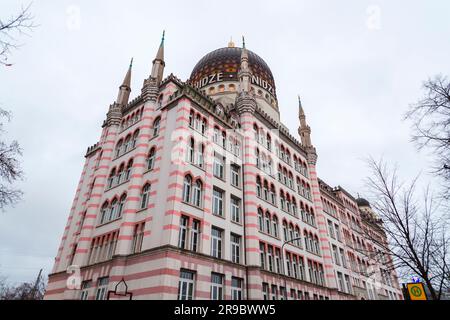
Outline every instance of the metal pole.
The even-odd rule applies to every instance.
[[[284,247],[285,245],[298,240],[301,240],[301,238],[295,238],[290,240],[284,241],[284,242],[281,248],[281,249],[282,269],[284,281],[284,285],[285,293],[286,301],[287,299],[287,286],[285,269],[284,254]]]

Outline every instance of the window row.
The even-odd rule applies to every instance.
[[[97,279],[97,286],[94,295],[94,299],[97,300],[105,300],[107,299],[107,295],[109,282],[109,277],[102,277]],[[92,280],[87,280],[82,282],[81,287],[80,296],[80,300],[87,300],[91,297],[89,296],[92,286]]]
[[[125,139],[120,139],[116,145],[115,152],[115,157],[117,158],[128,152],[136,147],[137,141],[139,134],[139,130],[136,130],[133,135],[129,134],[130,135],[127,135]]]
[[[241,156],[241,144],[237,137],[234,137],[230,136],[227,140],[227,134],[225,130],[221,130],[218,126],[215,126],[213,130],[213,136],[212,138],[213,142],[219,145],[224,149],[230,152],[236,156],[239,157]]]
[[[93,264],[105,261],[110,260],[114,254],[116,249],[119,231],[116,231],[111,233],[97,237],[92,240],[90,250],[90,254],[88,260],[88,264]]]
[[[121,131],[122,131],[130,127],[142,119],[143,113],[144,108],[141,108],[141,109],[134,112],[130,115],[129,115],[124,119],[121,122],[120,127]]]
[[[280,286],[278,291],[278,285],[271,285],[268,283],[262,283],[263,297],[264,300],[286,300],[287,298],[286,291],[284,287]],[[304,292],[300,290],[292,288],[290,290],[290,300],[311,300],[310,292]],[[313,294],[313,300],[329,300],[329,297],[317,294]],[[280,292],[280,295],[277,293]]]
[[[195,300],[196,279],[197,275],[195,271],[188,270],[182,269],[180,272],[180,276],[178,288],[178,300]],[[210,300],[223,300],[227,297],[225,295],[226,289],[225,282],[225,274],[211,273],[210,288]],[[244,298],[243,294],[244,280],[241,278],[235,277],[231,277],[231,300],[241,300]]]
[[[111,171],[107,181],[107,187],[105,188],[110,189],[123,183],[130,180],[133,166],[133,160],[131,159],[126,166],[124,162],[121,164],[118,169],[114,167]]]
[[[189,250],[195,252],[199,252],[201,243],[201,221],[197,219],[182,215],[180,221],[178,247],[185,250]],[[210,245],[210,255],[215,258],[220,259],[224,259],[224,230],[213,226],[211,229],[211,233],[210,237],[211,241]],[[230,232],[230,261],[238,264],[242,263],[242,236]]]

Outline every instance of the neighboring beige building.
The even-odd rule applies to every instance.
[[[354,198],[342,188],[331,188],[316,176],[317,153],[311,142],[311,131],[300,101],[299,116],[299,142],[280,121],[275,82],[270,68],[259,56],[245,48],[238,48],[232,43],[205,56],[195,67],[189,80],[184,83],[172,75],[164,79],[164,37],[149,77],[145,79],[140,94],[130,102],[131,65],[120,88],[117,100],[110,106],[99,142],[87,151],[85,164],[47,289],[45,299],[106,299],[107,295],[123,279],[135,299],[401,299],[402,295],[395,273],[391,271],[378,275],[391,261],[388,256],[384,265],[366,255],[360,248],[378,250],[363,236],[368,229],[380,234],[377,221],[367,202]]]

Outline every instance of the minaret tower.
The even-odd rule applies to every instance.
[[[311,129],[308,125],[306,121],[306,117],[302,104],[301,98],[300,96],[298,97],[299,101],[299,114],[300,126],[298,130],[303,146],[308,147],[312,147],[311,138]]]
[[[251,92],[250,80],[252,75],[248,61],[248,53],[245,47],[245,38],[243,41],[243,48],[241,56],[241,67],[239,73],[239,79],[240,83],[239,92],[236,101],[236,109],[240,116],[241,127],[244,138],[244,143],[243,184],[243,190],[245,195],[244,210],[245,232],[245,259],[247,266],[255,268],[255,271],[247,281],[257,283],[260,262],[259,257],[260,247],[258,239],[259,231],[258,232],[257,206],[258,202],[255,178],[258,172],[254,156],[256,143],[254,137],[253,131],[254,115],[257,104],[255,97]],[[249,290],[247,299],[258,300],[262,299],[262,291],[255,288]],[[252,277],[256,278],[253,281]]]
[[[300,95],[299,97],[299,115],[300,125],[298,130],[302,144],[307,154],[308,172],[311,183],[312,191],[312,195],[317,224],[320,235],[320,239],[326,239],[327,235],[327,223],[323,211],[323,206],[320,194],[320,190],[316,168],[317,160],[317,155],[316,148],[312,145],[311,136],[311,129],[307,122]],[[336,289],[337,285],[333,267],[333,262],[331,259],[332,254],[329,242],[321,241],[320,246],[324,259],[324,269],[327,286]]]
[[[131,78],[133,62],[133,59],[131,59],[130,65],[122,84],[119,89],[119,92],[118,97],[116,103],[122,106],[126,106],[128,104],[129,98],[131,91]]]
[[[164,56],[164,50],[165,34],[165,30],[163,33],[162,40],[155,59],[154,58],[151,74],[151,78],[152,78],[156,79],[158,84],[161,82],[163,77],[165,65]]]

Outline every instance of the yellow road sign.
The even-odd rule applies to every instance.
[[[424,285],[421,283],[409,283],[408,282],[407,287],[410,297],[411,300],[427,300],[426,293],[425,295]]]

